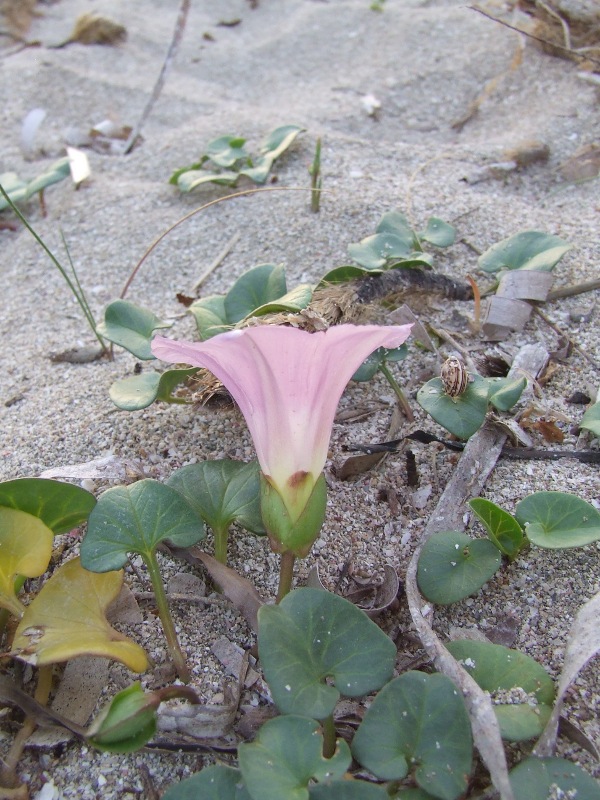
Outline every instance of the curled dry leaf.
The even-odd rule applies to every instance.
[[[395,568],[385,563],[383,580],[368,579],[369,581],[346,592],[340,593],[344,598],[363,610],[371,619],[375,618],[389,607],[396,599],[401,586]],[[308,587],[326,590],[320,578],[318,564],[309,571],[306,583]]]
[[[182,558],[189,563],[197,565],[201,563],[207,570],[215,583],[219,585],[223,592],[242,614],[254,632],[258,630],[257,612],[265,602],[251,583],[229,567],[219,562],[212,556],[196,547],[182,548],[169,547],[169,551],[176,557]]]

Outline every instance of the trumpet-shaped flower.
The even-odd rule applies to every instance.
[[[152,342],[152,354],[165,361],[207,368],[221,381],[237,403],[245,419],[252,437],[261,469],[266,480],[280,498],[293,526],[303,514],[324,468],[336,408],[345,386],[364,359],[379,347],[396,348],[409,336],[411,326],[339,325],[322,332],[312,333],[289,327],[263,325],[224,333],[200,343],[178,342],[157,335]],[[289,543],[299,553],[300,547],[281,539],[264,520],[268,531],[279,539],[284,551]],[[321,490],[324,511],[324,485]]]

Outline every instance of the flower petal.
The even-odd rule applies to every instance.
[[[412,326],[339,325],[322,332],[310,333],[291,327],[263,325],[224,333],[200,343],[176,342],[157,335],[152,342],[152,351],[156,357],[169,362],[190,364],[208,369],[224,384],[242,411],[253,439],[261,469],[280,489],[297,472],[312,473],[316,481],[325,463],[336,408],[345,386],[365,358],[379,347],[395,348],[405,342]]]

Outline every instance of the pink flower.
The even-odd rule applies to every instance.
[[[223,383],[240,408],[252,436],[261,470],[268,481],[280,495],[294,520],[301,513],[325,465],[333,422],[338,402],[349,380],[368,355],[379,347],[396,348],[407,339],[412,326],[338,325],[323,332],[311,333],[290,327],[262,325],[224,333],[200,343],[178,342],[157,335],[152,341],[152,352],[157,358],[174,363],[183,363],[208,369]]]

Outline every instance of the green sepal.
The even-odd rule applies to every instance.
[[[321,472],[301,513],[294,520],[280,492],[273,486],[265,475],[261,473],[261,512],[264,524],[268,534],[271,546],[274,552],[282,552],[291,551],[297,557],[305,557],[318,537],[325,519],[327,494],[325,478]]]

